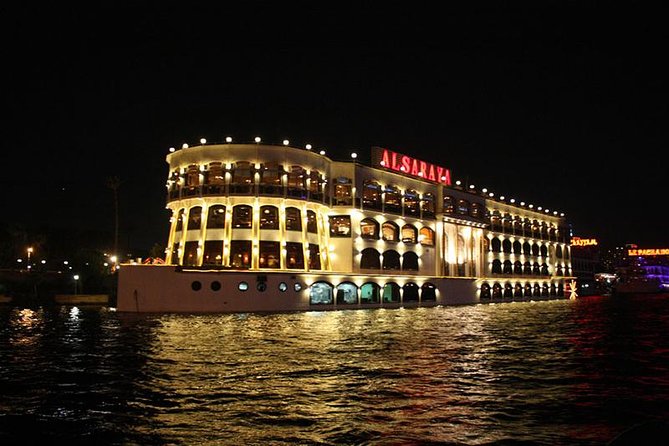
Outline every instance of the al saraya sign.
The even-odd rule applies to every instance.
[[[449,169],[424,161],[387,149],[379,147],[372,147],[372,162],[375,167],[379,166],[385,169],[416,178],[434,182],[445,185],[451,185],[451,174]]]

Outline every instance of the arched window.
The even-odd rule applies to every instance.
[[[285,210],[285,222],[287,231],[302,231],[302,224],[301,213],[300,209],[293,207],[287,207]]]
[[[403,291],[403,302],[418,301],[419,299],[419,289],[418,285],[412,282],[408,282],[402,287]]]
[[[515,260],[513,269],[514,274],[523,274],[523,267],[521,262],[520,261],[516,261]]]
[[[307,210],[307,232],[316,234],[318,233],[316,212],[315,214],[315,212],[311,210]]]
[[[523,245],[523,254],[527,255],[531,255],[532,254],[531,247],[529,243],[530,242],[524,242]]]
[[[532,297],[532,287],[530,283],[529,282],[525,284],[524,296],[527,297]]]
[[[556,296],[557,294],[557,289],[556,284],[552,283],[550,286],[550,296]]]
[[[383,253],[383,262],[382,264],[383,270],[400,270],[400,256],[398,252],[393,250],[388,250]]]
[[[252,224],[253,210],[251,206],[245,205],[237,205],[233,207],[232,228],[251,228]]]
[[[533,244],[532,245],[532,255],[537,256],[539,255],[539,245],[535,243]]]
[[[357,287],[354,283],[350,282],[342,282],[337,286],[336,291],[336,300],[337,304],[358,304]]]
[[[521,283],[516,283],[514,289],[514,297],[522,297],[523,295],[523,287]]]
[[[405,252],[402,256],[402,270],[409,271],[418,271],[419,269],[418,255],[413,252]]]
[[[513,253],[518,255],[522,254],[522,247],[521,243],[517,240],[513,242]]]
[[[380,269],[380,254],[376,249],[372,248],[364,248],[361,254],[361,260],[360,269]]]
[[[183,208],[178,211],[176,224],[175,231],[182,231],[183,229],[184,218],[185,212],[185,208],[184,210]]]
[[[541,266],[541,275],[547,276],[549,275],[549,271],[548,266],[546,263],[543,263]]]
[[[188,222],[187,229],[190,230],[198,230],[201,228],[202,206],[196,206],[191,208],[189,212]]]
[[[360,300],[362,304],[369,303],[379,303],[380,287],[377,283],[367,282],[361,286],[360,291]]]
[[[399,229],[398,225],[393,222],[385,222],[382,226],[382,239],[385,241],[397,242],[399,239]]]
[[[385,212],[397,213],[401,213],[401,194],[399,190],[396,186],[386,186],[384,197],[384,208]]]
[[[492,297],[495,298],[500,298],[503,296],[502,291],[502,287],[499,283],[495,283],[493,286],[492,291]]]
[[[549,285],[546,283],[545,282],[542,286],[541,293],[542,296],[548,297],[550,293],[549,292]]]
[[[556,253],[556,258],[561,259],[563,255],[562,253],[562,249],[561,245],[556,245],[555,251]]]
[[[303,244],[298,242],[286,242],[286,268],[291,269],[304,269],[304,253]]]
[[[507,282],[504,286],[504,292],[503,296],[506,298],[512,298],[513,296],[513,288],[512,284]]]
[[[279,229],[278,208],[274,206],[260,206],[260,229]]]
[[[501,274],[502,272],[502,265],[500,260],[499,259],[495,259],[492,263],[492,273],[495,274]]]
[[[312,284],[310,288],[310,304],[314,305],[329,304],[333,304],[333,287],[329,282],[320,281]]]
[[[436,301],[436,289],[435,285],[429,282],[425,282],[421,287],[421,301]]]
[[[541,275],[540,266],[536,261],[532,266],[532,271],[533,275]]]
[[[226,210],[225,206],[221,205],[214,205],[209,208],[207,218],[207,229],[223,229],[225,226],[225,216]]]
[[[421,245],[426,246],[434,246],[435,242],[435,232],[431,228],[425,227],[421,227],[419,235],[419,241]]]
[[[382,298],[383,302],[400,302],[400,288],[398,284],[394,282],[389,282],[384,285],[383,289]]]
[[[407,224],[402,227],[402,242],[407,243],[411,243],[413,244],[417,242],[417,230],[415,226],[408,224]]]
[[[545,256],[549,255],[547,253],[547,246],[544,244],[543,243],[540,247],[540,255],[545,257]]]
[[[537,283],[535,283],[533,289],[533,296],[537,297],[541,296],[541,288],[539,284]]]
[[[502,243],[503,252],[506,253],[511,253],[512,249],[512,245],[510,239],[504,239]]]
[[[489,284],[485,283],[481,285],[480,294],[480,298],[483,299],[490,299],[491,297],[491,288]]]
[[[379,237],[379,223],[375,219],[371,218],[366,218],[361,221],[360,225],[361,233],[361,237],[365,239],[372,239],[377,240]]]
[[[493,252],[501,252],[501,242],[498,238],[494,237],[491,241],[491,247]]]
[[[503,263],[503,273],[506,274],[512,274],[513,270],[511,261],[509,260],[505,260]]]
[[[375,181],[371,180],[364,180],[363,183],[362,200],[362,204],[363,208],[367,209],[382,210],[381,190],[381,186]]]
[[[530,262],[525,262],[523,266],[523,274],[527,275],[531,275],[532,273],[532,267]]]
[[[418,216],[420,215],[420,204],[419,195],[417,191],[411,189],[407,189],[404,194],[404,211],[405,215]]]

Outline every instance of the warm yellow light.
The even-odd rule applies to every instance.
[[[289,141],[288,139],[284,139],[283,141],[283,145],[287,146],[289,145]]]
[[[255,136],[255,141],[256,143],[260,143],[261,142],[261,138],[257,136],[256,138]]]

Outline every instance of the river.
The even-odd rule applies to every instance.
[[[620,297],[592,296],[579,299],[415,309],[384,309],[272,314],[148,315],[123,314],[106,307],[40,306],[32,308],[0,306],[0,444],[47,444],[58,441],[71,444],[204,445],[603,445],[634,425],[669,421],[669,295]]]

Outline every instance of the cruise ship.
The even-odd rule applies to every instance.
[[[257,139],[255,143],[206,143],[169,150],[167,157],[166,206],[171,212],[165,258],[158,264],[122,264],[119,269],[117,312],[268,312],[420,307],[574,298],[575,284],[571,269],[569,235],[564,214],[496,195],[483,188],[453,180],[450,169],[389,148],[371,147],[369,166],[358,162],[354,156],[344,161],[330,159],[325,152],[284,144],[266,144]]]
[[[669,293],[669,248],[639,248],[635,245],[630,245],[627,249],[627,258],[623,265],[616,268],[618,279],[613,288],[614,293],[619,295],[638,294],[654,294]]]

